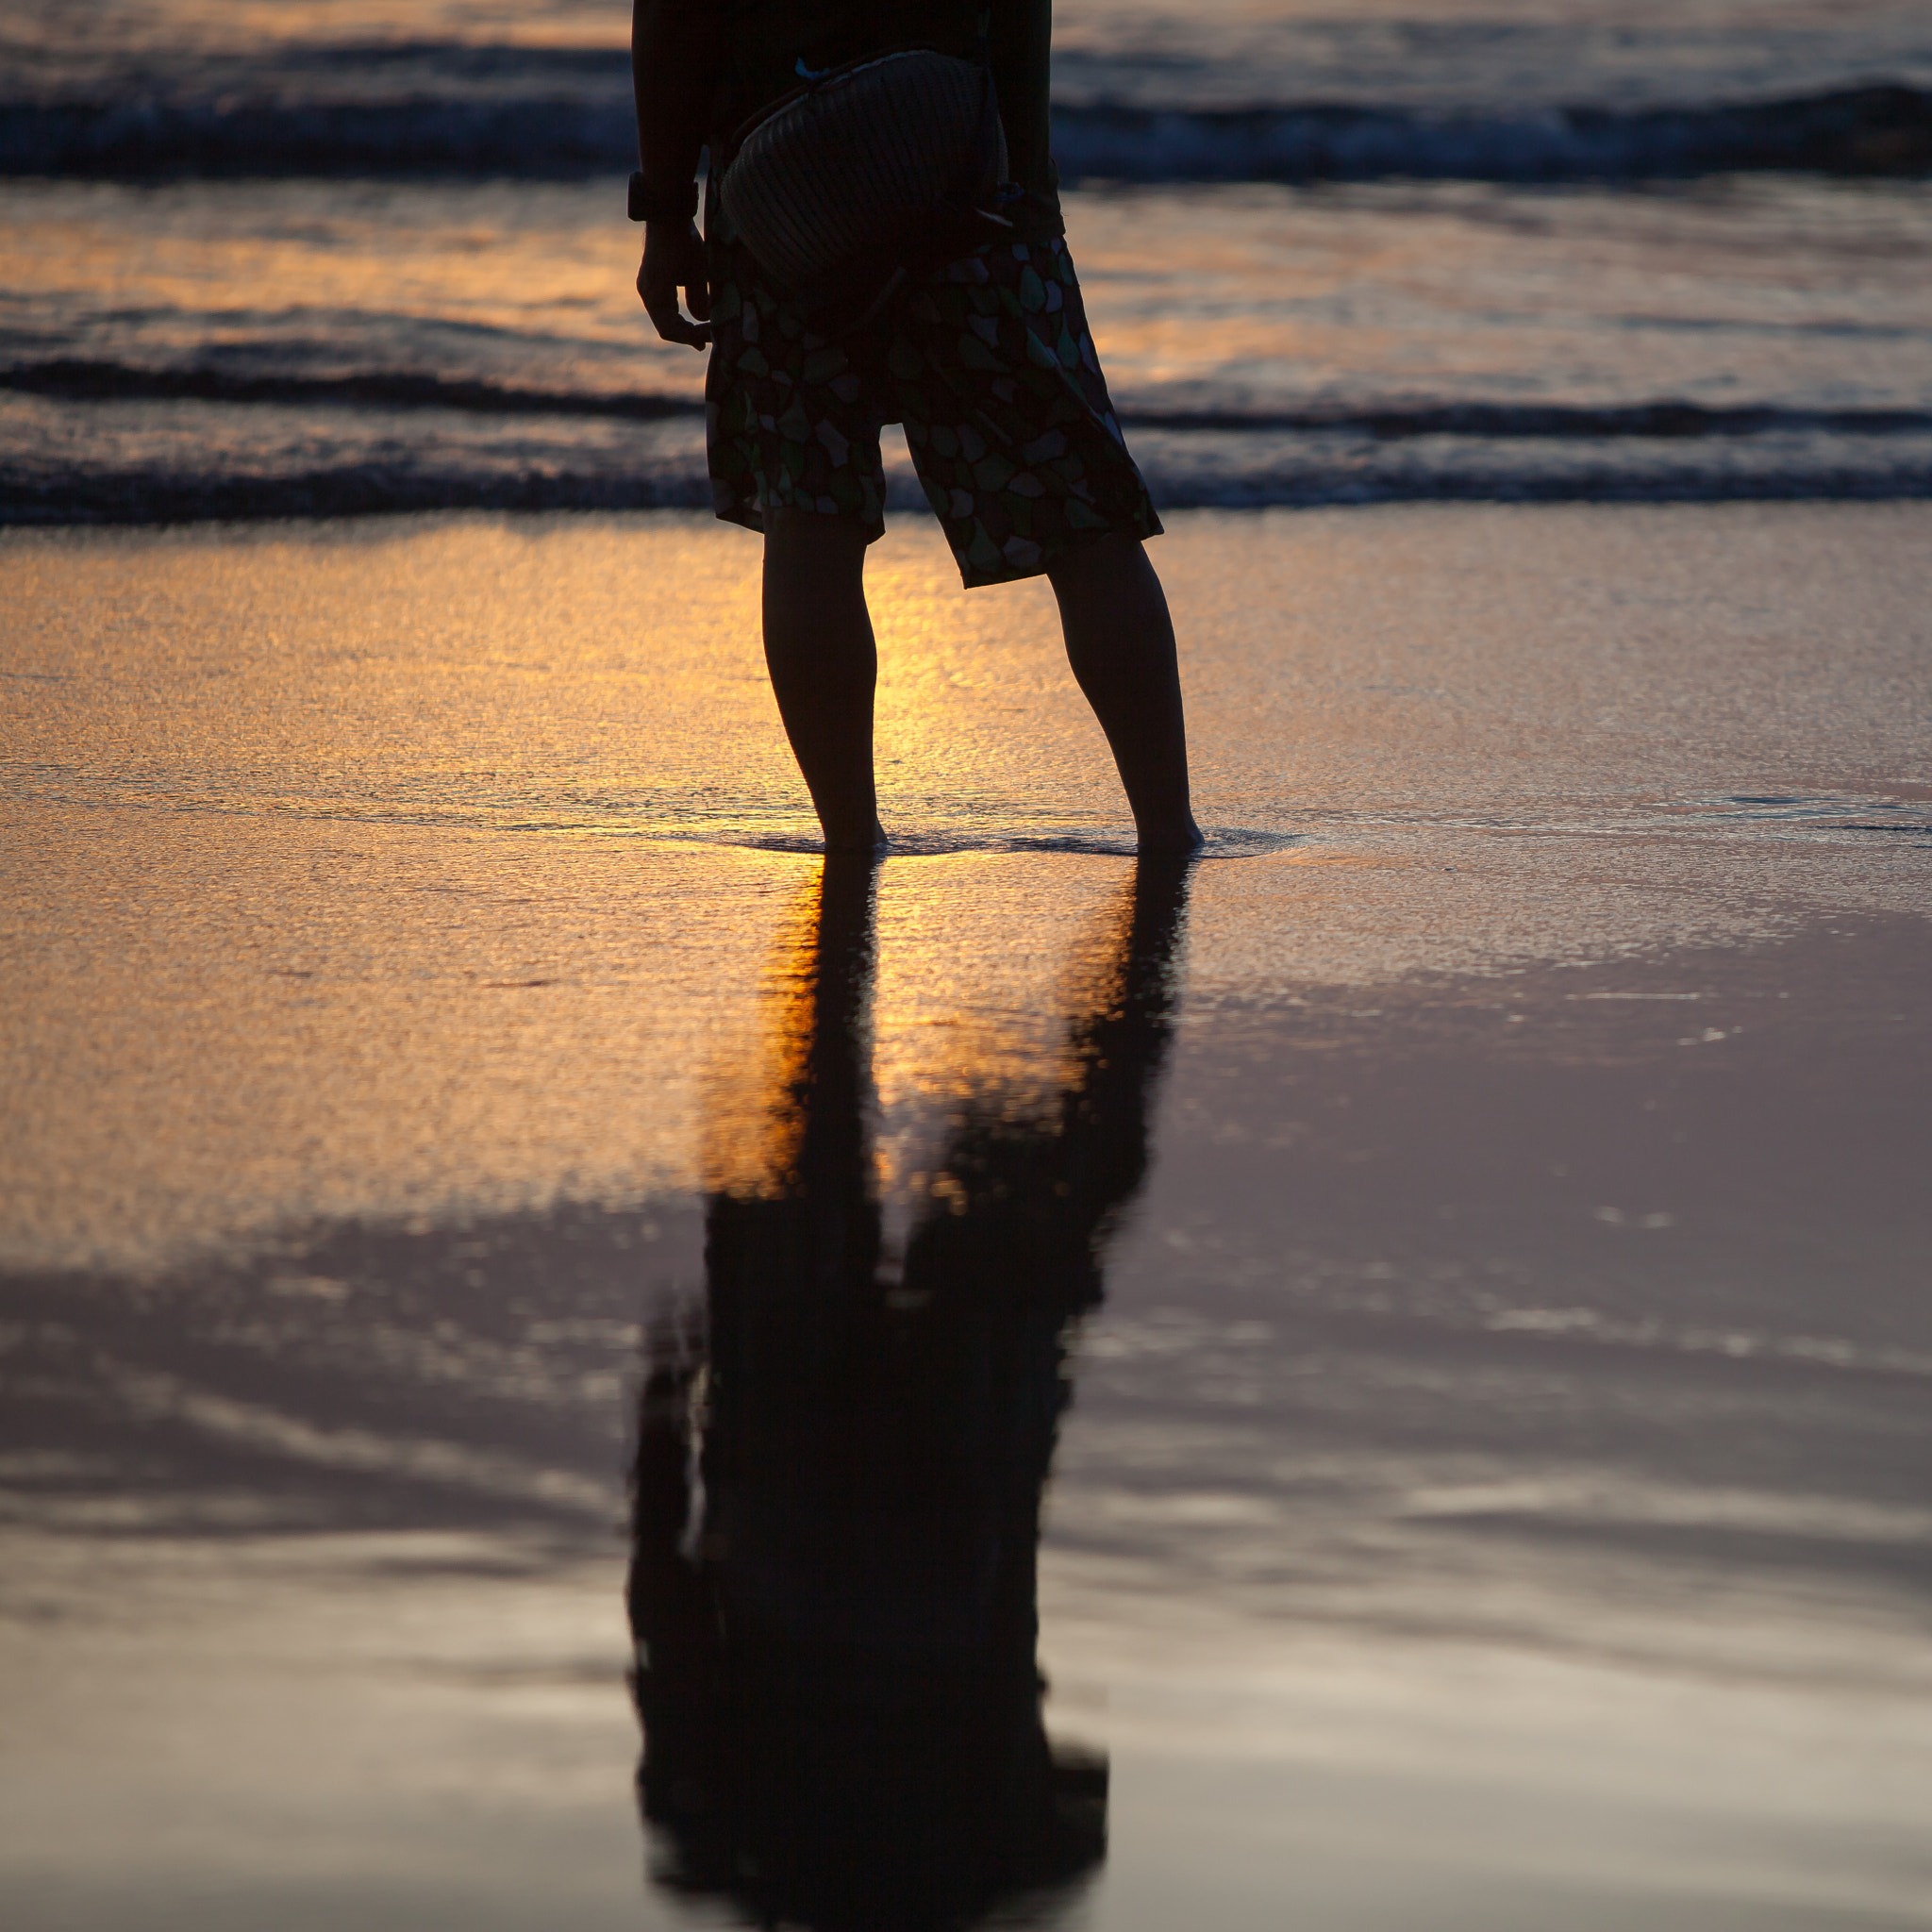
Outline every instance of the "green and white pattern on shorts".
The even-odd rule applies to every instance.
[[[814,335],[735,242],[713,241],[714,343],[707,382],[709,465],[718,516],[760,529],[765,508],[786,507],[858,518],[872,540],[883,532],[884,482],[878,439],[883,423],[901,421],[919,477],[970,587],[1039,575],[1059,551],[1111,531],[1144,539],[1162,528],[1128,452],[1104,383],[1067,246],[1056,239],[992,243],[920,280],[875,326],[829,341]]]

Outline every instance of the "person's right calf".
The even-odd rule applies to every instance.
[[[1204,842],[1191,808],[1184,712],[1174,636],[1163,591],[1140,541],[1110,534],[1060,554],[1046,572],[1058,602],[1070,665],[1109,743],[1134,816],[1142,853],[1191,851]]]

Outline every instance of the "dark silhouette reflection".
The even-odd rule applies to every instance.
[[[1149,1090],[1169,1041],[1173,957],[1186,890],[1186,862],[1142,862],[1075,997],[1055,1093],[1029,1108],[1006,1088],[972,1092],[957,1117],[938,1173],[924,1177],[902,1267],[888,1262],[871,1142],[867,1008],[873,972],[873,866],[829,859],[803,929],[782,953],[768,1002],[781,1016],[757,1105],[720,1096],[756,1143],[708,1194],[707,1308],[683,1333],[669,1323],[655,1337],[641,1407],[629,1611],[639,1652],[635,1699],[645,1734],[639,1803],[658,1836],[658,1882],[677,1891],[727,1897],[760,1924],[909,1932],[1046,1912],[1105,1856],[1106,1763],[1048,1746],[1036,1657],[1036,1565],[1041,1496],[1064,1405],[1067,1324],[1101,1297],[1100,1245],[1144,1176]]]

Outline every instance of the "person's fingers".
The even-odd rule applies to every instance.
[[[656,330],[662,339],[702,349],[709,344],[710,331],[703,325],[709,314],[708,292],[705,281],[706,263],[703,244],[693,227],[687,238],[660,237],[649,228],[637,281],[638,291]],[[678,294],[681,283],[687,286],[693,323],[679,312]]]
[[[682,343],[700,349],[708,344],[708,331],[688,320],[681,314],[674,291],[658,303],[646,303],[647,310],[659,336],[666,341]]]
[[[700,324],[709,319],[710,306],[708,280],[708,260],[704,242],[694,225],[687,230],[680,251],[680,266],[677,278],[685,291],[686,306]]]
[[[639,293],[653,325],[660,338],[698,348],[708,346],[708,333],[685,318],[679,310],[676,282],[663,277],[657,266],[647,261],[641,270],[638,279]]]

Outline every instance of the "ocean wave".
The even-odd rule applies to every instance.
[[[1180,113],[1104,104],[1055,110],[1054,148],[1063,177],[1140,182],[1415,178],[1539,181],[1657,178],[1749,170],[1802,170],[1854,174],[1907,172],[1932,166],[1932,93],[1907,86],[1875,85],[1780,100],[1622,110],[1598,107],[1557,107],[1509,114],[1446,113],[1325,105]]]
[[[48,102],[0,100],[0,175],[156,180],[182,177],[349,176],[432,174],[574,177],[635,167],[636,127],[628,102],[554,99],[404,98],[400,100],[290,102],[272,97],[186,101],[146,98]]]
[[[1063,179],[1149,183],[1452,177],[1504,181],[1628,180],[1752,170],[1808,170],[1857,175],[1921,171],[1932,166],[1932,92],[1903,84],[1873,84],[1781,99],[1634,108],[1578,106],[1477,111],[1316,103],[1211,109],[1104,102],[1055,107],[1054,142]],[[169,91],[96,99],[0,98],[0,173],[153,180],[181,176],[361,175],[438,173],[568,177],[629,169],[636,141],[629,101],[612,86],[542,93],[408,93],[388,98],[312,99],[242,90],[190,98]]]
[[[1238,434],[1265,432],[1353,433],[1379,441],[1444,437],[1489,440],[1640,438],[1672,440],[1818,432],[1855,436],[1883,436],[1932,432],[1932,411],[1903,409],[1811,409],[1760,406],[1708,407],[1683,401],[1665,400],[1619,406],[1507,405],[1460,401],[1421,406],[1287,411],[1137,410],[1124,406],[1120,412],[1123,423],[1135,429]]]
[[[450,510],[520,511],[709,508],[709,479],[697,470],[615,475],[600,471],[500,475],[388,462],[355,463],[267,475],[209,474],[165,468],[101,469],[61,476],[13,472],[0,460],[0,526],[150,525],[342,517]]]
[[[348,407],[391,409],[445,408],[490,415],[536,415],[651,421],[703,412],[702,399],[624,392],[542,390],[412,372],[361,372],[343,375],[247,374],[199,366],[150,367],[92,358],[60,358],[0,368],[0,389],[63,401],[204,401],[242,405]]]
[[[1811,409],[1767,405],[1712,407],[1669,398],[1615,406],[1514,405],[1469,401],[1288,409],[1168,409],[1122,406],[1120,417],[1129,429],[1213,435],[1350,434],[1381,441],[1448,436],[1488,441],[1736,438],[1788,434],[1882,437],[1932,433],[1932,409],[1875,408]],[[248,374],[202,366],[146,366],[102,359],[60,358],[0,367],[0,390],[75,402],[202,401],[239,405],[453,409],[486,415],[547,416],[657,421],[703,413],[702,398],[614,391],[544,390],[405,371],[374,371],[333,375]]]
[[[618,471],[600,465],[516,473],[375,460],[272,474],[221,475],[186,468],[102,468],[54,475],[0,462],[0,525],[146,525],[383,515],[454,510],[594,511],[709,508],[712,491],[700,462]],[[1437,502],[1545,503],[1701,503],[1767,501],[1890,501],[1932,499],[1932,441],[1905,461],[1868,467],[1826,452],[1754,468],[1695,462],[1658,469],[1589,458],[1548,467],[1496,460],[1492,450],[1460,461],[1362,465],[1311,452],[1302,460],[1270,466],[1202,461],[1142,461],[1151,492],[1161,510],[1295,508]],[[923,510],[924,498],[908,474],[889,478],[888,509]]]

